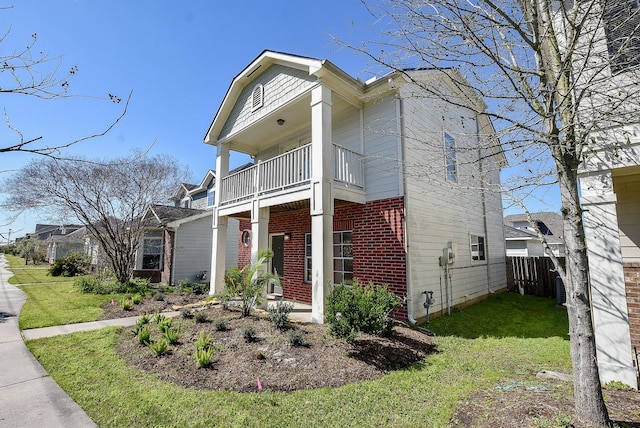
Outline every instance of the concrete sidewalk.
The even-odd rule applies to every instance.
[[[13,274],[6,269],[7,262],[5,256],[0,254],[0,420],[0,426],[15,427],[46,427],[50,428],[85,427],[96,427],[94,423],[77,403],[71,399],[47,373],[26,347],[18,327],[18,317],[20,310],[26,299],[26,295],[18,288],[9,284],[8,279]]]

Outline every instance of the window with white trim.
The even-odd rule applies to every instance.
[[[485,261],[485,237],[481,235],[474,235],[470,235],[471,256],[472,260],[477,261]]]
[[[212,207],[214,205],[215,201],[215,191],[212,187],[212,189],[208,190],[207,199],[207,205],[208,207]]]
[[[142,267],[143,270],[160,270],[161,266],[162,258],[162,237],[151,236],[143,238],[143,244]]]
[[[312,254],[311,233],[305,233],[305,251],[304,282],[308,283],[312,283]]]
[[[344,283],[349,284],[353,282],[353,256],[352,235],[352,231],[334,231],[333,236],[333,258],[334,276],[333,280],[334,284]]]
[[[337,231],[333,233],[333,283],[336,284],[344,283],[349,284],[353,282],[353,256],[352,231]],[[312,283],[312,233],[305,233],[305,282]]]
[[[448,181],[457,182],[457,171],[456,148],[456,143],[454,138],[449,134],[445,132],[444,135],[445,162],[445,176]]]
[[[264,89],[263,85],[259,84],[254,87],[254,88],[252,92],[252,107],[251,111],[254,111],[258,109],[263,106],[264,98]]]

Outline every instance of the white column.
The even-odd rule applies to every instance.
[[[221,184],[222,178],[228,175],[229,169],[229,148],[224,144],[219,143],[217,147],[215,186],[215,200],[213,209],[212,230],[212,253],[210,280],[210,295],[222,292],[224,288],[224,277],[226,261],[226,248],[227,226],[228,221],[227,217],[219,217],[219,207],[221,199]]]
[[[331,90],[323,86],[319,86],[312,91],[311,107],[312,123],[312,192],[310,204],[312,243],[312,322],[319,323],[324,323],[326,300],[328,295],[331,291],[333,282],[333,208],[332,185],[332,151]]]
[[[254,199],[253,202],[251,216],[252,229],[251,250],[251,263],[254,264],[258,261],[258,255],[260,250],[269,248],[269,235],[268,231],[270,212],[269,208],[259,208],[259,204],[257,199]],[[266,286],[262,291],[263,302],[260,308],[267,309],[266,294]],[[268,263],[264,263],[258,270],[265,271],[268,269]]]
[[[604,383],[615,380],[637,388],[637,382],[633,364],[623,265],[616,207],[616,196],[613,190],[611,171],[599,171],[580,176],[580,184],[582,193],[581,202],[584,212],[584,225],[588,251],[593,320],[595,332],[598,364],[601,381]]]

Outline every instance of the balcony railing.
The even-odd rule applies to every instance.
[[[311,143],[301,147],[257,164],[249,168],[223,178],[221,182],[221,204],[225,205],[250,199],[271,193],[298,188],[310,183],[312,172]],[[362,160],[362,156],[355,152],[334,144],[333,153],[334,180],[346,186],[360,189],[364,189],[364,178]]]

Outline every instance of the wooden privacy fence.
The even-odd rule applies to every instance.
[[[508,289],[516,291],[523,290],[524,294],[542,297],[556,297],[556,279],[557,274],[550,258],[546,257],[506,257],[507,277],[507,283]],[[564,264],[564,257],[558,259],[563,266]]]

